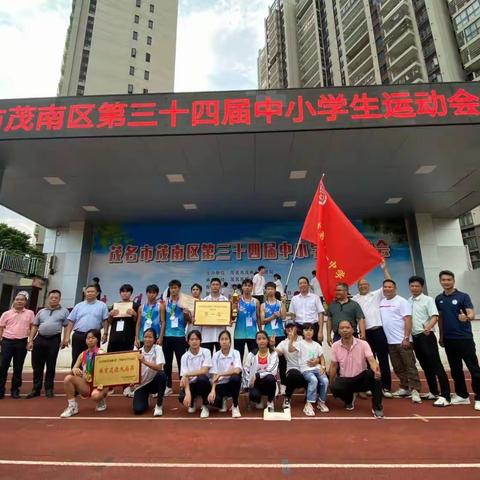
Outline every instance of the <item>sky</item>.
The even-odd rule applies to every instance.
[[[257,87],[256,61],[258,49],[264,45],[264,19],[273,0],[179,0],[179,14],[177,32],[176,72],[175,91],[210,91],[240,89],[253,89]],[[64,45],[71,7],[71,0],[0,0],[0,99],[55,96],[59,79]],[[34,226],[32,222],[0,205],[0,220],[31,234]]]

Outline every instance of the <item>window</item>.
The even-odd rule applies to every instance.
[[[151,36],[147,36],[147,45],[152,45],[152,38]]]
[[[136,48],[131,48],[131,57],[135,58],[136,56]]]
[[[84,95],[84,91],[85,87],[81,85],[78,85],[77,88],[77,95]]]
[[[132,35],[133,40],[138,40],[138,33],[137,31],[133,31],[133,37]]]
[[[150,13],[154,13],[155,7],[153,4],[150,4]]]
[[[136,7],[141,7],[141,0],[136,0]]]
[[[148,89],[143,88],[145,89],[143,89],[143,94],[147,94],[148,93]]]
[[[132,94],[133,92],[133,84],[129,84],[128,87],[128,94]]]
[[[153,29],[153,20],[148,20],[148,28]]]
[[[478,248],[478,246],[477,242],[476,237],[470,237],[465,239],[465,243],[468,247],[470,251],[479,249]]]
[[[144,74],[144,78],[145,80],[149,80],[149,71],[145,71]]]
[[[150,53],[146,53],[145,57],[145,61],[148,62],[150,62],[151,57]]]
[[[134,17],[134,23],[138,24],[139,22],[139,17],[140,16],[136,15]]]
[[[135,68],[134,66],[130,66],[129,73],[132,77],[135,73]]]

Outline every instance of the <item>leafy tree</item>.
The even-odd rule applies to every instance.
[[[30,236],[19,230],[4,223],[0,223],[0,249],[4,249],[10,252],[26,254],[36,257],[44,257],[43,253],[37,250],[30,242]]]

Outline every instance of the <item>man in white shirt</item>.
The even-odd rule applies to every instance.
[[[320,284],[316,276],[316,270],[312,270],[312,277],[310,281],[310,287],[312,292],[322,298],[323,294],[321,289]]]
[[[369,344],[374,355],[377,359],[380,367],[382,388],[384,397],[388,398],[392,398],[391,389],[391,371],[389,359],[389,352],[387,339],[382,325],[382,321],[380,311],[380,303],[383,298],[383,288],[372,291],[369,282],[365,279],[360,279],[357,284],[358,293],[351,298],[360,305],[364,314],[366,329],[366,340]],[[390,279],[391,277],[384,260],[380,266],[383,269],[384,279]]]
[[[266,281],[265,280],[265,266],[259,266],[257,272],[253,278],[253,297],[257,299],[260,303],[260,304],[264,302],[264,290]]]
[[[302,331],[303,324],[310,323],[314,325],[314,340],[318,341],[321,344],[323,340],[324,308],[318,295],[310,292],[310,285],[307,277],[299,277],[298,282],[299,293],[292,298],[289,308],[289,314],[295,321],[300,335]]]
[[[220,348],[218,340],[218,336],[225,327],[221,326],[204,326],[201,328],[202,338],[202,347],[207,348],[213,356],[214,348],[217,352]],[[228,298],[220,293],[222,284],[220,278],[212,278],[210,282],[210,294],[203,299],[203,301],[229,301]]]
[[[389,347],[389,352],[394,371],[400,380],[400,387],[393,395],[397,397],[411,397],[413,403],[421,403],[420,393],[421,385],[416,364],[416,359],[413,351],[411,334],[412,330],[412,310],[408,301],[397,294],[396,283],[390,279],[386,279],[383,283],[383,293],[384,297],[380,303],[380,309],[383,327],[386,335]]]
[[[284,288],[281,280],[281,276],[278,274],[274,274],[274,281],[276,288],[276,293],[275,297],[280,301],[284,294]]]

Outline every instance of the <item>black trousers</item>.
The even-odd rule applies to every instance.
[[[372,394],[372,407],[379,410],[382,409],[382,386],[380,380],[375,379],[373,370],[366,370],[354,377],[336,377],[331,388],[332,394],[337,398],[341,399],[347,404],[352,402],[354,393],[363,392],[371,390]]]
[[[282,385],[286,385],[286,375],[287,363],[284,355],[279,355],[279,369],[280,381]],[[282,337],[275,337],[275,346],[279,346],[277,345],[287,337],[284,336],[280,336]]]
[[[83,351],[87,349],[86,342],[86,332],[74,331],[72,337],[71,341],[72,349],[72,357],[71,367],[72,369],[78,357]]]
[[[427,335],[423,333],[413,336],[413,343],[414,351],[425,374],[428,384],[430,392],[434,395],[440,395],[450,401],[450,387],[448,377],[443,366],[440,357],[436,335],[432,332]],[[437,383],[437,378],[440,385],[440,392]]]
[[[223,398],[227,398],[231,397],[233,402],[233,406],[238,406],[238,401],[240,392],[241,384],[241,375],[233,375],[229,377],[228,382],[222,383],[217,385],[216,390],[216,397],[213,406],[220,408],[222,408]]]
[[[172,375],[173,359],[174,353],[176,359],[178,368],[179,376],[181,375],[180,369],[181,363],[181,358],[187,349],[187,343],[184,337],[175,337],[167,336],[169,337],[164,337],[162,346],[165,359],[164,371],[166,376],[167,387],[172,388]]]
[[[57,358],[60,347],[61,338],[61,334],[50,336],[43,336],[38,333],[33,342],[33,346],[31,358],[33,371],[33,386],[32,391],[40,393],[42,389],[44,370],[46,365],[45,381],[44,382],[45,390],[53,390]]]
[[[207,342],[201,344],[203,348],[207,348],[211,353],[213,356],[214,350],[217,351],[220,349],[220,346],[219,342]]]
[[[276,389],[276,379],[273,375],[269,374],[262,378],[258,378],[255,380],[253,388],[250,388],[249,393],[249,401],[256,403],[260,403],[263,395],[267,396],[268,402],[273,402],[275,397]]]
[[[211,385],[209,379],[206,375],[202,375],[197,377],[195,381],[190,382],[191,400],[191,406],[193,406],[195,401],[196,397],[201,397],[203,405],[208,405],[208,396],[211,390]],[[185,397],[185,390],[182,388],[179,393],[179,402],[183,404]]]
[[[464,398],[468,398],[468,392],[465,381],[462,360],[471,374],[471,381],[472,389],[475,394],[475,399],[480,401],[480,369],[478,359],[476,353],[475,344],[473,339],[444,339],[444,345],[450,368],[452,377],[454,381],[456,394]]]
[[[1,342],[1,356],[2,360],[0,368],[0,394],[2,397],[5,393],[5,386],[10,365],[13,359],[13,375],[11,385],[11,390],[14,391],[19,390],[22,384],[22,374],[24,362],[27,352],[27,338],[21,339],[11,339],[3,338]]]
[[[387,390],[391,390],[392,379],[391,374],[391,369],[389,359],[388,343],[382,326],[378,328],[368,329],[366,331],[366,340],[369,344],[375,357],[377,358],[381,373],[381,379],[382,387]]]
[[[134,338],[133,340],[128,338],[124,339],[118,339],[114,338],[113,340],[109,339],[108,343],[107,352],[115,352],[130,351],[134,349]]]
[[[290,369],[286,374],[286,389],[285,398],[291,399],[295,389],[302,388],[307,388],[307,382],[304,377],[302,373],[297,369]]]
[[[143,414],[149,407],[149,394],[158,394],[156,404],[161,407],[166,387],[166,376],[163,371],[159,371],[152,380],[152,381],[138,389],[134,391],[133,404],[133,410],[135,415]]]
[[[313,323],[314,334],[312,340],[318,343],[319,323],[317,322],[315,323]],[[297,323],[296,322],[297,330],[297,335],[304,337],[303,336],[303,324]]]
[[[252,297],[256,298],[258,300],[260,304],[264,303],[264,295],[252,295]]]
[[[239,351],[240,355],[241,362],[243,363],[245,348],[245,344],[247,347],[247,351],[250,352],[258,348],[255,339],[234,339],[234,349]]]

